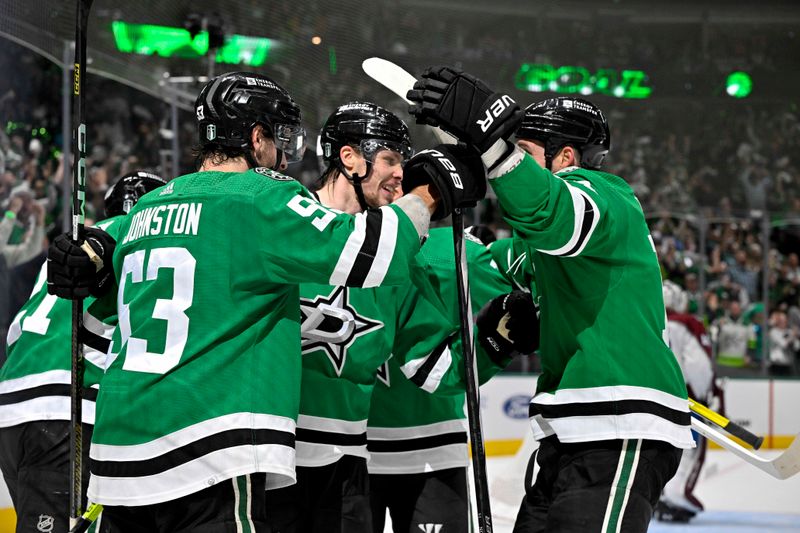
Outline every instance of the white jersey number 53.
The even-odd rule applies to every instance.
[[[118,295],[119,325],[122,346],[127,343],[127,352],[123,366],[124,370],[162,374],[179,364],[188,336],[189,319],[185,312],[191,305],[193,298],[196,261],[186,248],[173,247],[151,249],[145,269],[145,249],[135,252],[125,257],[120,277],[120,285]],[[130,273],[130,283],[134,284],[150,282],[157,280],[160,269],[172,269],[174,284],[172,299],[156,299],[151,318],[166,321],[166,336],[163,353],[152,352],[148,351],[148,340],[132,336],[130,304],[124,301],[125,288]]]

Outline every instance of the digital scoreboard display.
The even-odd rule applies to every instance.
[[[600,94],[612,97],[631,99],[644,99],[659,93],[650,76],[643,70],[605,68],[594,70],[579,66],[558,66],[540,63],[523,63],[515,75],[514,84],[517,89],[532,92],[553,92],[557,93],[587,95]],[[753,83],[751,77],[746,72],[738,71],[730,74],[724,81],[724,91],[732,97],[741,98],[749,96],[752,91]]]

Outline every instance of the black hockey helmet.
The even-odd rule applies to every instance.
[[[261,74],[246,72],[232,72],[215,77],[205,85],[198,96],[195,105],[198,124],[199,141],[201,145],[215,144],[227,147],[243,149],[249,155],[251,130],[260,123],[273,138],[277,148],[285,154],[289,162],[301,161],[305,147],[306,133],[302,126],[300,109],[286,90],[268,77]]]
[[[353,101],[338,107],[327,119],[320,133],[318,150],[324,161],[330,164],[338,161],[340,149],[346,145],[357,146],[367,161],[372,162],[375,154],[381,149],[389,149],[397,152],[406,160],[413,155],[409,130],[404,121],[388,110],[373,103]]]
[[[581,154],[580,166],[589,169],[599,169],[610,148],[610,132],[606,118],[599,108],[587,100],[573,97],[557,97],[529,105],[526,109],[523,120],[516,133],[517,139],[536,140],[545,144],[545,155],[548,169],[550,168],[552,159],[563,146],[569,145],[579,150]]]
[[[123,176],[116,181],[107,191],[104,198],[105,212],[105,216],[109,217],[127,214],[130,210],[142,196],[151,191],[166,184],[165,180],[159,176],[145,171],[134,171]]]

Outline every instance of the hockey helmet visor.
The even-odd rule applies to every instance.
[[[384,139],[371,139],[364,139],[359,142],[359,149],[365,159],[373,163],[376,155],[382,150],[388,150],[399,153],[402,165],[413,155],[413,150],[410,145]]]
[[[273,136],[276,148],[282,151],[286,156],[288,163],[294,163],[302,160],[305,151],[307,134],[304,128],[300,125],[288,124],[273,124]]]

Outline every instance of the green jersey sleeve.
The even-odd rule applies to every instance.
[[[458,330],[452,323],[445,308],[436,296],[425,275],[423,265],[417,263],[412,270],[412,281],[405,286],[403,297],[399,300],[397,314],[398,324],[393,346],[392,359],[410,381],[427,392],[457,393],[457,388],[453,391],[452,384],[460,380],[460,369],[453,361],[449,347]]]
[[[453,332],[452,336],[437,346],[436,350],[423,358],[404,363],[398,359],[393,359],[393,364],[398,364],[406,377],[426,391],[449,395],[462,393],[464,389],[463,351],[460,339],[460,322],[457,290],[455,280],[455,259],[451,228],[438,228],[432,230],[417,259],[413,278],[416,291],[424,293],[426,299],[439,309],[446,322],[446,329]],[[465,234],[465,244],[469,273],[470,293],[473,313],[477,313],[484,304],[496,296],[510,291],[511,287],[492,263],[491,254],[483,245]],[[477,347],[476,352],[480,379],[483,383],[505,366],[491,360],[483,350]],[[436,382],[436,387],[431,386],[431,382]]]
[[[608,241],[608,231],[614,227],[605,199],[596,182],[576,168],[563,169],[556,175],[538,165],[528,154],[524,154],[519,162],[511,171],[490,181],[504,210],[506,220],[520,238],[540,252],[553,256],[572,257],[584,254],[593,255],[602,254]]]
[[[322,205],[299,182],[274,180],[254,198],[256,244],[267,279],[288,283],[311,282],[336,286],[371,287],[382,285],[397,285],[407,282],[409,275],[409,263],[419,249],[419,239],[413,224],[399,207],[391,205],[353,215],[342,213]],[[283,245],[275,246],[276,239],[281,241]]]

